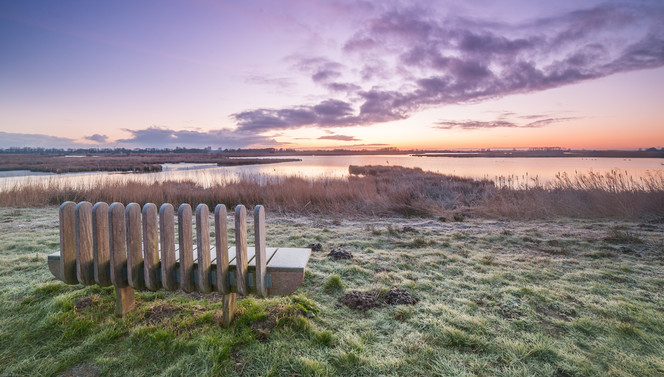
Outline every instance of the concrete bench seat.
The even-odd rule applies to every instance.
[[[65,202],[60,207],[60,251],[47,256],[49,269],[56,278],[68,284],[114,286],[116,293],[116,314],[123,315],[134,308],[134,290],[182,290],[186,292],[197,291],[203,293],[218,292],[224,295],[223,325],[229,326],[236,308],[236,294],[247,295],[252,293],[261,297],[291,294],[302,284],[311,249],[303,248],[267,248],[265,240],[265,213],[262,205],[254,208],[254,247],[247,247],[246,210],[241,204],[235,207],[235,246],[228,247],[225,205],[216,205],[214,213],[214,244],[211,244],[208,207],[203,203],[196,207],[196,234],[194,238],[191,206],[183,203],[177,212],[178,245],[175,244],[175,214],[172,204],[163,204],[158,211],[154,204],[148,203],[142,208],[135,202],[125,206],[121,203],[98,203],[93,206],[88,202]],[[216,250],[227,250],[223,254]]]

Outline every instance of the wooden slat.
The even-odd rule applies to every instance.
[[[76,203],[68,201],[61,205],[59,209],[60,231],[60,251],[61,259],[60,259],[62,275],[62,281],[68,284],[77,284],[78,282],[76,274],[76,244],[75,221],[75,213]]]
[[[236,266],[237,264],[237,250],[235,246],[231,246],[228,251],[228,255],[230,260],[229,264],[231,265],[229,266]],[[246,259],[248,263],[248,265],[255,265],[254,260],[255,252],[255,248],[253,247],[247,247],[247,257]]]
[[[160,223],[161,261],[161,273],[162,283],[165,289],[173,291],[177,289],[176,274],[175,244],[174,225],[174,209],[172,205],[167,202],[160,207],[159,213]]]
[[[282,271],[303,271],[310,257],[311,251],[310,249],[294,248],[279,248],[277,251],[269,261],[267,265],[268,269],[278,269]]]
[[[266,266],[266,245],[265,222],[265,212],[263,206],[257,205],[254,210],[255,245],[255,279],[256,293],[261,297],[267,297],[267,289],[265,284]]]
[[[78,281],[84,285],[94,285],[93,254],[92,210],[92,204],[85,201],[80,203],[76,206],[75,213],[76,245],[76,272]]]
[[[215,207],[214,216],[215,237],[216,263],[217,267],[216,271],[217,291],[223,294],[228,294],[231,292],[227,277],[229,264],[228,249],[227,220],[227,211],[225,205],[220,204]]]
[[[141,212],[141,208],[139,204],[135,203],[129,203],[125,209],[127,233],[127,260],[128,284],[135,289],[142,289],[145,287],[144,280],[140,278],[143,267],[142,233]]]
[[[160,275],[159,248],[158,219],[158,213],[156,205],[152,203],[148,203],[143,206],[142,213],[143,239],[144,255],[144,277],[146,288],[153,291],[158,290],[161,286],[159,275]]]
[[[185,203],[180,205],[178,212],[179,255],[180,259],[180,288],[186,292],[191,292],[195,290],[195,286],[193,280],[193,275],[194,271],[193,264],[193,242],[192,219],[192,210],[190,205]]]
[[[196,209],[196,222],[197,244],[198,290],[203,293],[207,293],[211,292],[210,272],[211,270],[210,243],[209,216],[209,210],[207,205],[203,204],[199,204]]]
[[[98,202],[93,207],[92,212],[93,222],[92,220],[93,242],[93,264],[94,278],[96,283],[102,286],[110,286],[112,283],[109,275],[110,271],[109,219],[109,205],[104,202]]]
[[[123,271],[126,267],[127,257],[126,234],[125,219],[125,209],[123,203],[115,202],[109,208],[110,242],[110,267],[111,281],[116,288],[123,288],[127,286],[127,282],[123,275]]]
[[[247,247],[246,213],[246,208],[242,205],[237,205],[235,209],[235,231],[236,253],[236,274],[237,292],[244,296],[248,295],[247,283],[246,280],[248,272]]]

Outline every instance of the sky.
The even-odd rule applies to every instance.
[[[171,0],[92,1],[84,0],[0,0],[0,148],[18,147],[231,148],[262,148],[437,149],[559,147],[577,149],[633,149],[664,146],[664,2],[660,0],[604,1],[561,0],[555,1],[531,0],[416,1],[270,0],[259,1]]]

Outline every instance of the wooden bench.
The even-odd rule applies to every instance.
[[[267,248],[265,240],[265,212],[263,206],[257,205],[254,211],[255,247],[247,247],[246,209],[242,204],[235,207],[235,246],[228,248],[227,213],[225,205],[216,205],[214,212],[214,246],[210,240],[209,208],[204,203],[196,206],[196,237],[194,238],[191,206],[183,203],[178,210],[178,248],[175,242],[175,217],[173,204],[163,204],[157,212],[156,204],[148,203],[141,208],[136,202],[125,206],[117,202],[110,205],[100,202],[93,205],[88,202],[73,203],[69,201],[62,204],[59,209],[60,229],[60,252],[48,255],[48,266],[54,276],[67,284],[114,286],[116,293],[116,315],[123,315],[135,307],[134,290],[178,290],[206,293],[217,292],[223,294],[223,324],[226,328],[232,320],[236,307],[236,293],[245,296],[251,293],[264,297],[275,295],[287,295],[295,291],[303,282],[305,269],[312,249],[300,248]]]

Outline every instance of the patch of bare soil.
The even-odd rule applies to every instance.
[[[405,289],[391,289],[387,294],[383,300],[389,305],[412,305],[416,304],[419,300],[419,298],[413,296]]]
[[[419,300],[417,297],[413,296],[405,289],[395,289],[390,290],[386,295],[382,296],[376,291],[368,291],[364,292],[358,291],[351,291],[339,299],[340,303],[345,305],[352,309],[357,309],[365,311],[372,308],[381,307],[387,305],[415,305]]]
[[[197,292],[193,291],[195,292],[186,293],[182,293],[186,296],[195,299],[206,299],[211,303],[221,302],[223,299],[223,295],[217,292],[205,293]]]
[[[164,304],[166,305],[158,305],[153,307],[146,312],[145,319],[147,324],[156,324],[161,322],[166,319],[170,318],[176,315],[184,309],[173,305]]]
[[[324,246],[320,243],[312,243],[307,246],[307,247],[313,249],[311,250],[315,252],[322,251],[323,247]]]
[[[269,335],[274,328],[276,328],[278,320],[282,315],[286,307],[282,305],[277,305],[277,306],[269,308],[265,317],[258,321],[254,321],[250,323],[250,326],[256,333],[259,341],[266,341]]]
[[[98,296],[87,296],[79,299],[75,302],[74,307],[75,310],[78,311],[82,310],[91,306],[98,300]]]
[[[331,259],[335,260],[344,259],[352,259],[354,255],[350,252],[342,249],[334,249],[327,255],[332,258]]]
[[[61,374],[60,377],[96,377],[101,375],[101,369],[93,363],[85,362],[75,366],[71,369]]]

